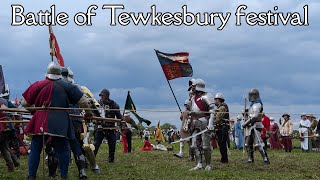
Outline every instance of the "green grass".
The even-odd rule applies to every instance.
[[[191,168],[195,166],[195,162],[189,162],[186,157],[179,159],[173,156],[173,153],[178,151],[178,144],[174,144],[174,152],[155,151],[145,152],[139,151],[142,144],[142,140],[134,138],[133,144],[134,148],[132,154],[123,154],[122,149],[122,144],[118,143],[115,163],[110,164],[106,162],[107,156],[107,145],[102,145],[97,158],[98,163],[101,169],[101,174],[95,175],[88,168],[87,173],[90,179],[173,179],[171,180],[180,179],[320,179],[320,153],[313,152],[309,153],[303,153],[297,149],[290,153],[286,153],[282,151],[268,151],[271,163],[270,165],[264,165],[261,157],[259,153],[255,151],[255,164],[248,165],[243,163],[246,159],[246,154],[243,155],[242,151],[236,150],[230,150],[229,157],[229,164],[223,164],[219,163],[220,157],[219,149],[215,149],[212,154],[213,170],[209,172],[203,171],[187,171]],[[5,163],[2,159],[0,163],[0,179],[25,179],[27,176],[27,157],[23,156],[21,160],[21,166],[16,169],[14,173],[7,173]],[[78,174],[76,166],[72,163],[69,170],[69,179],[77,179]],[[42,179],[42,161],[38,170],[38,179]],[[187,146],[184,153],[187,154]],[[297,144],[298,142],[293,143]]]

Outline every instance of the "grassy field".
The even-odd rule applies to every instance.
[[[230,150],[229,157],[229,164],[222,164],[219,162],[220,158],[219,150],[215,149],[212,154],[214,168],[211,172],[201,171],[187,171],[191,168],[195,166],[195,162],[189,162],[186,157],[179,159],[173,156],[173,153],[178,151],[178,144],[175,144],[173,152],[157,151],[143,152],[139,150],[142,145],[142,140],[134,138],[133,142],[134,148],[132,154],[122,154],[122,144],[117,145],[116,162],[111,164],[106,162],[107,156],[107,145],[102,146],[97,157],[102,172],[98,175],[93,174],[88,168],[87,173],[90,179],[320,179],[320,153],[313,152],[309,153],[303,153],[297,149],[290,153],[286,153],[282,151],[268,151],[271,163],[270,165],[264,165],[261,156],[257,151],[255,154],[255,164],[242,164],[246,159],[246,155],[243,155],[242,151],[236,150]],[[9,173],[6,171],[7,169],[3,160],[0,163],[0,179],[26,179],[27,175],[27,157],[23,156],[21,160],[21,166],[16,169],[15,172]],[[69,170],[69,179],[77,179],[77,168],[73,162]],[[42,179],[42,162],[38,170],[38,179]],[[187,153],[187,147],[184,152]]]

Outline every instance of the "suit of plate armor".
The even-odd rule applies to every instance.
[[[192,139],[191,148],[195,151],[197,166],[190,170],[198,170],[202,169],[202,155],[204,155],[206,164],[205,170],[212,170],[211,163],[211,148],[210,143],[212,131],[214,127],[214,98],[212,94],[205,92],[205,85],[204,80],[198,79],[195,89],[195,94],[191,100],[191,108],[192,114],[191,112],[192,124],[192,135],[204,130],[207,128],[209,131],[206,132],[193,138]],[[211,112],[210,114],[203,112]]]
[[[244,124],[243,125],[244,129],[245,141],[245,147],[247,151],[248,155],[248,159],[247,163],[253,163],[254,161],[254,148],[257,147],[263,159],[265,164],[269,164],[270,163],[268,158],[267,153],[264,149],[264,144],[261,138],[261,136],[260,132],[264,126],[261,122],[262,117],[263,105],[261,99],[260,101],[259,91],[256,89],[251,89],[249,92],[249,100],[251,103],[250,107],[248,111],[248,117]]]

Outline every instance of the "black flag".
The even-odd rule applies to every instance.
[[[4,76],[2,68],[2,65],[0,65],[0,94],[4,94],[5,92],[5,83]]]
[[[130,95],[130,92],[128,92],[128,93],[125,105],[125,110],[130,110],[138,120],[140,123],[144,122],[149,126],[151,123],[152,122],[139,116],[136,112],[136,108],[134,104]]]

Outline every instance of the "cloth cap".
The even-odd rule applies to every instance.
[[[104,89],[100,92],[99,96],[102,96],[102,94],[109,95],[110,95],[110,94],[109,90],[105,89]]]

